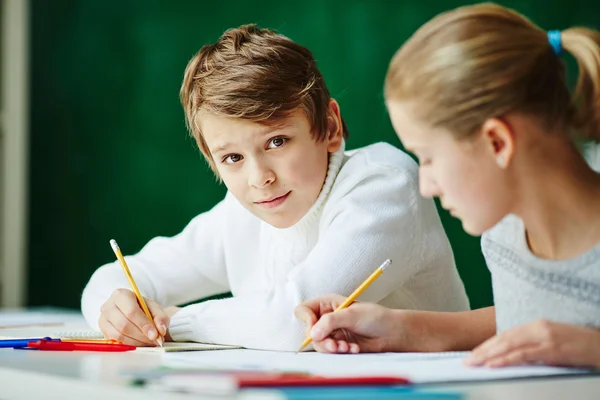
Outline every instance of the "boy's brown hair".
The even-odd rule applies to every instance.
[[[327,134],[330,95],[323,78],[310,51],[286,37],[272,30],[259,28],[255,25],[250,24],[226,31],[216,43],[203,46],[187,65],[180,93],[180,100],[185,112],[187,126],[211,168],[216,174],[216,166],[202,134],[198,120],[200,111],[220,116],[239,118],[268,125],[277,124],[297,109],[302,109],[308,118],[313,136],[317,142],[324,140]],[[346,125],[342,118],[344,138],[348,136]]]

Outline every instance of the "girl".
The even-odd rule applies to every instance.
[[[443,207],[459,218],[468,234],[482,235],[482,249],[492,275],[495,307],[461,313],[434,313],[390,310],[362,303],[336,313],[328,314],[341,300],[332,295],[304,303],[295,312],[310,328],[317,350],[331,352],[386,351],[434,351],[475,349],[466,361],[473,365],[500,366],[540,362],[551,364],[600,367],[600,175],[590,168],[573,141],[574,135],[600,139],[600,33],[583,28],[544,32],[520,14],[497,5],[481,4],[445,12],[424,25],[406,42],[391,61],[385,84],[386,103],[395,129],[406,148],[417,154],[420,162],[420,190],[424,197],[438,197]],[[566,51],[578,60],[579,78],[573,98],[567,89],[561,54]]]

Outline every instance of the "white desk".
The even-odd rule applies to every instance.
[[[138,371],[151,370],[159,366],[163,354],[149,353],[99,353],[77,352],[44,352],[25,350],[0,349],[0,399],[53,399],[118,400],[122,399],[135,400],[163,399],[176,400],[202,399],[202,396],[158,392],[127,385],[127,379],[120,371],[131,369]],[[250,400],[255,399],[282,399],[277,395],[271,394],[267,396],[264,391],[252,391],[235,396],[234,399]]]
[[[161,354],[139,353],[44,352],[21,350],[0,350],[0,399],[32,399],[45,398],[52,399],[79,398],[105,400],[129,399],[134,400],[183,399],[202,399],[196,395],[170,394],[151,391],[146,389],[124,386],[125,378],[120,372],[127,369],[150,370],[160,365]],[[426,387],[445,389],[450,388],[466,392],[468,399],[505,400],[528,400],[535,399],[562,400],[566,399],[589,400],[600,398],[600,377],[558,377],[550,379],[518,380],[465,384],[435,385]],[[264,390],[240,394],[237,399],[279,399],[276,395],[266,396]]]
[[[153,391],[143,388],[127,386],[127,377],[122,373],[127,370],[148,371],[157,368],[165,354],[157,353],[130,353],[46,352],[23,350],[0,349],[0,399],[55,399],[76,398],[108,400],[130,399],[134,400],[183,399],[202,399],[197,395],[172,394]],[[523,380],[434,385],[423,386],[434,389],[450,389],[463,391],[468,399],[502,400],[506,399],[515,400],[545,399],[554,400],[574,399],[573,400],[600,399],[600,376],[539,378]],[[244,392],[234,398],[238,399],[281,399],[276,394],[259,390]],[[0,336],[9,331],[0,328]],[[65,329],[53,327],[52,331]]]
[[[128,386],[126,377],[121,372],[125,370],[145,371],[155,369],[160,365],[163,354],[153,353],[47,352],[24,350],[0,349],[0,399],[77,399],[77,398],[106,400],[133,399],[147,400],[152,399],[190,399],[191,395],[164,393],[159,393],[142,388]],[[0,309],[0,325],[37,321],[46,323],[61,322],[66,324],[58,326],[0,328],[0,336],[19,337],[43,337],[58,331],[80,331],[89,329],[79,313],[54,309],[39,309],[34,312],[13,313]]]

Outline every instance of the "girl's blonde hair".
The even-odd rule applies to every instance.
[[[567,29],[561,32],[562,48],[576,59],[579,69],[579,75],[575,91],[572,97],[566,84],[564,63],[549,42],[548,34],[519,13],[494,4],[487,3],[459,8],[439,15],[424,25],[400,48],[391,61],[385,81],[385,99],[409,104],[417,114],[418,118],[434,127],[447,129],[459,137],[467,137],[476,132],[486,119],[517,111],[536,117],[549,130],[558,130],[577,134],[584,137],[600,139],[600,34],[596,31],[581,27]]]

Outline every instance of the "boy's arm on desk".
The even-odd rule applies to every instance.
[[[229,291],[225,268],[225,264],[222,243],[222,226],[221,221],[225,212],[225,199],[212,209],[193,218],[182,232],[173,237],[158,237],[151,240],[139,253],[125,258],[136,283],[143,296],[154,300],[164,306],[183,304],[204,297]],[[97,269],[84,289],[82,297],[82,313],[90,325],[97,330],[100,308],[117,288],[132,289],[120,265],[115,261]],[[201,259],[201,268],[197,267]],[[122,249],[125,254],[128,249]],[[107,242],[106,247],[111,250]]]

